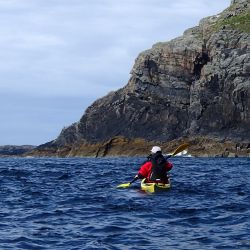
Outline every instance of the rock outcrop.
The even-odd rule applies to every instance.
[[[30,152],[35,149],[35,146],[29,145],[18,146],[10,145],[6,145],[4,146],[0,146],[0,157],[9,157],[20,156],[24,154],[26,154]]]
[[[217,145],[219,139],[222,150],[224,141],[230,141],[231,148],[244,148],[244,154],[249,155],[250,121],[250,34],[249,26],[250,6],[249,0],[234,0],[229,8],[218,15],[202,19],[197,27],[186,30],[182,36],[167,42],[157,43],[150,49],[139,54],[131,71],[131,77],[126,86],[99,99],[89,106],[79,122],[73,124],[62,131],[58,138],[53,141],[40,146],[35,150],[34,154],[42,155],[46,154],[63,156],[86,155],[102,156],[109,155],[111,151],[115,152],[114,148],[123,145],[122,152],[127,152],[126,155],[133,154],[125,148],[127,146],[142,140],[145,145],[150,145],[154,142],[166,142],[182,140],[181,138],[197,143],[208,140],[211,146],[211,139]],[[212,155],[219,155],[213,149]],[[120,143],[114,143],[119,137]],[[200,152],[195,155],[205,155]],[[117,154],[121,153],[118,149]]]

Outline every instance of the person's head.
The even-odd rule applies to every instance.
[[[161,148],[158,146],[153,146],[151,150],[151,153],[154,154],[158,152],[161,152]]]

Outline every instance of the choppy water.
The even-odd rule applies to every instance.
[[[138,181],[129,189],[116,189],[117,185],[132,180],[143,158],[115,158],[93,159],[89,158],[53,159],[27,159],[17,158],[13,159],[1,158],[0,163],[0,249],[95,249],[193,249],[250,249],[250,187],[250,158],[227,159],[213,158],[208,159],[190,158],[173,158],[174,168],[171,172],[172,188],[166,192],[154,194],[147,194],[140,191]]]

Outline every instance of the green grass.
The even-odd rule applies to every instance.
[[[215,28],[216,30],[220,30],[223,26],[230,26],[231,28],[239,30],[246,33],[250,34],[250,11],[248,10],[238,15],[230,17],[226,19],[220,20],[215,24]]]

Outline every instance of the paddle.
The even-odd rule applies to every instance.
[[[180,145],[175,151],[166,157],[166,159],[168,159],[173,156],[174,156],[179,153],[185,150],[189,145],[188,143],[183,143],[185,144]]]
[[[183,143],[185,144],[180,145],[175,151],[166,157],[166,159],[168,159],[173,156],[174,156],[179,153],[186,149],[189,145],[188,143]],[[131,182],[118,185],[117,188],[127,188],[134,182],[138,179],[138,178],[137,174]]]
[[[132,183],[138,179],[138,178],[137,174],[131,182],[118,185],[117,188],[128,188]]]

